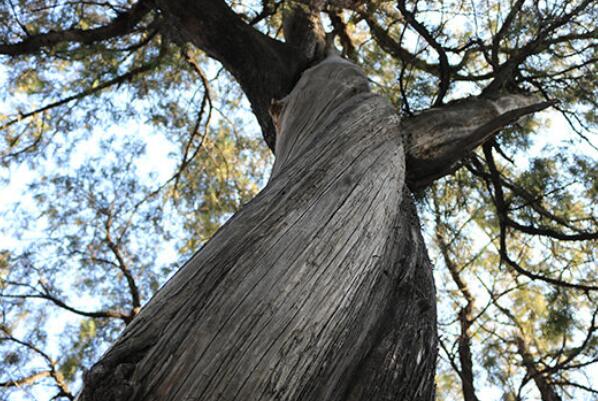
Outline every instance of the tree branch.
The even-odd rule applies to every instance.
[[[486,161],[490,170],[490,180],[486,182],[489,188],[494,188],[494,201],[499,220],[500,238],[499,250],[501,261],[503,261],[515,271],[533,280],[539,280],[559,287],[570,288],[585,291],[598,291],[598,286],[580,283],[572,283],[558,279],[553,278],[526,270],[511,258],[508,253],[506,237],[507,222],[505,218],[506,214],[506,203],[504,199],[504,195],[500,183],[499,174],[495,164],[492,152],[492,143],[486,143],[483,148]]]
[[[165,54],[166,50],[165,44],[163,45],[159,54],[155,59],[114,78],[101,83],[95,86],[88,88],[81,92],[45,105],[37,109],[24,113],[19,113],[18,117],[8,121],[0,126],[0,131],[5,129],[25,119],[46,111],[63,105],[76,100],[80,100],[88,96],[101,91],[112,86],[121,84],[132,79],[137,76],[152,70],[159,65],[159,62]]]
[[[59,390],[59,395],[74,401],[74,397],[64,380],[63,374],[57,369],[57,362],[46,353],[32,343],[14,337],[10,332],[7,327],[0,325],[0,330],[3,333],[3,337],[0,337],[0,341],[10,341],[26,348],[41,356],[46,362],[48,366],[48,370],[35,373],[16,379],[0,382],[0,387],[18,387],[32,384],[46,377],[51,377],[54,381],[55,385]]]
[[[525,339],[520,335],[515,337],[518,353],[522,359],[522,363],[527,371],[527,375],[533,380],[541,395],[542,401],[562,401],[561,397],[556,392],[553,384],[550,383],[547,377],[540,372],[537,367],[533,357],[529,351]]]
[[[122,319],[125,323],[129,322],[132,318],[130,315],[120,311],[114,310],[87,311],[79,309],[68,304],[50,293],[50,290],[46,287],[40,284],[43,291],[38,290],[34,293],[20,294],[0,293],[0,297],[18,299],[41,299],[49,301],[55,305],[70,312],[83,316],[94,318],[115,318]],[[4,282],[7,284],[19,285],[20,284],[6,281]]]
[[[446,266],[454,282],[466,301],[466,305],[461,308],[458,313],[461,332],[457,341],[458,345],[459,360],[461,368],[458,372],[461,379],[463,396],[464,401],[479,401],[476,395],[474,381],[473,361],[471,347],[471,327],[476,319],[472,316],[474,305],[474,298],[467,285],[460,275],[459,270],[450,255],[448,242],[445,236],[445,232],[440,218],[441,214],[439,207],[439,201],[434,193],[433,198],[433,202],[435,213],[435,235],[437,243]]]
[[[282,98],[290,92],[302,71],[306,68],[311,60],[307,60],[295,47],[271,38],[260,32],[247,23],[222,0],[207,0],[200,2],[192,0],[180,0],[174,1],[156,0],[158,7],[164,11],[164,15],[175,20],[169,26],[180,27],[179,33],[184,41],[188,41],[202,50],[209,56],[219,61],[237,80],[250,101],[253,110],[262,129],[265,141],[271,149],[274,149],[276,133],[269,111],[272,100]]]
[[[438,94],[435,101],[434,106],[440,106],[443,104],[443,100],[449,88],[450,82],[450,67],[445,49],[438,42],[427,29],[425,26],[416,19],[415,14],[407,9],[405,0],[398,0],[397,5],[408,24],[412,26],[426,41],[437,53],[439,57],[439,64],[438,68],[440,81]]]
[[[510,10],[502,25],[497,34],[493,37],[492,46],[491,59],[494,66],[498,68],[499,62],[498,54],[501,40],[505,37],[513,22],[518,13],[520,12],[521,8],[526,0],[517,0]]]
[[[367,23],[373,38],[379,46],[391,55],[407,64],[412,64],[419,70],[423,71],[429,74],[438,76],[441,68],[440,64],[433,64],[423,60],[403,47],[396,41],[391,36],[388,32],[388,29],[381,26],[368,13],[361,13],[360,17]],[[464,50],[463,56],[460,62],[455,65],[448,65],[449,74],[452,79],[460,81],[479,81],[489,79],[493,76],[491,72],[479,75],[464,75],[459,72],[466,64],[473,53],[476,49],[472,47]]]
[[[151,9],[147,0],[140,0],[128,11],[120,14],[108,24],[100,27],[86,30],[80,29],[69,29],[61,31],[52,31],[42,34],[31,35],[19,42],[13,43],[0,44],[0,54],[12,56],[31,54],[35,53],[44,48],[53,48],[59,44],[67,42],[72,43],[89,44],[105,40],[126,34],[132,31],[136,26]]]
[[[523,46],[513,51],[511,56],[503,63],[496,67],[494,80],[484,89],[484,94],[492,94],[497,93],[512,80],[517,69],[527,58],[544,50],[549,46],[554,43],[555,38],[551,39],[550,35],[558,31],[559,28],[570,22],[584,10],[588,6],[595,0],[584,0],[569,13],[565,13],[559,16],[551,16],[542,22],[550,22],[544,27],[540,24],[541,28],[533,39],[528,42]]]
[[[467,156],[471,151],[508,125],[513,123],[525,116],[544,109],[554,104],[553,102],[543,101],[531,96],[509,94],[493,100],[479,97],[472,97],[448,103],[446,106],[429,109],[415,116],[402,120],[401,127],[405,137],[407,160],[407,179],[411,189],[415,190],[425,187],[435,180],[454,171],[457,167],[457,163]]]
[[[50,377],[52,372],[48,370],[46,371],[42,371],[35,373],[16,379],[9,380],[4,382],[0,382],[0,387],[19,387],[29,385],[34,383],[38,381],[43,378]]]
[[[343,56],[356,63],[358,59],[356,50],[352,40],[347,29],[347,27],[342,17],[342,13],[336,10],[328,10],[327,13],[330,19],[330,21],[333,27],[333,33],[338,36],[343,49]]]
[[[107,219],[105,225],[105,240],[108,247],[113,254],[117,261],[117,266],[125,278],[128,286],[131,297],[132,306],[130,316],[131,319],[140,312],[141,306],[140,293],[134,278],[126,262],[118,244],[113,241],[111,235],[112,214],[107,213]]]

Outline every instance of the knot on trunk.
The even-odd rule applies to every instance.
[[[83,380],[84,388],[75,401],[102,401],[106,400],[117,401],[130,401],[135,399],[135,394],[138,389],[135,385],[136,380],[134,376],[137,365],[147,354],[155,344],[157,339],[149,329],[143,336],[129,338],[129,342],[117,344],[97,363],[84,374]]]

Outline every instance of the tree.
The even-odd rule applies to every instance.
[[[27,100],[44,100],[43,105],[4,118],[4,163],[37,162],[61,144],[60,132],[113,120],[127,112],[148,114],[151,123],[177,133],[180,145],[179,162],[172,176],[156,188],[148,188],[130,176],[144,147],[127,140],[112,160],[103,160],[115,140],[104,141],[102,158],[48,181],[57,192],[49,201],[44,185],[36,187],[51,227],[60,237],[38,245],[69,260],[117,273],[123,283],[104,283],[96,277],[81,285],[106,297],[96,309],[75,307],[60,290],[62,261],[42,267],[39,252],[6,253],[2,281],[4,343],[24,348],[46,360],[46,368],[1,383],[13,388],[51,377],[60,397],[74,398],[63,377],[76,382],[72,367],[88,359],[97,361],[84,376],[79,400],[238,399],[334,400],[433,399],[437,345],[460,380],[464,400],[477,400],[474,337],[479,337],[489,378],[502,387],[505,399],[524,399],[523,387],[533,382],[543,401],[572,396],[571,388],[595,395],[595,389],[578,381],[585,368],[596,362],[596,309],[593,296],[598,288],[592,248],[598,235],[593,214],[597,189],[591,178],[596,164],[581,155],[560,151],[558,162],[570,169],[560,172],[553,158],[537,157],[524,172],[503,163],[530,145],[523,135],[536,129],[532,115],[548,108],[558,109],[576,131],[578,143],[590,144],[587,131],[595,125],[596,1],[388,2],[342,1],[262,2],[255,14],[246,5],[215,0],[139,1],[132,3],[9,3],[2,7],[3,35],[0,51],[14,70],[13,90],[28,93]],[[228,125],[226,111],[212,123],[213,95],[206,56],[218,62],[243,90],[275,159],[267,186],[252,200],[255,188],[243,178],[243,171],[259,180],[260,148]],[[43,331],[32,329],[25,340],[14,333],[21,307],[36,298],[90,319],[78,329],[78,353],[59,364],[43,350]],[[169,239],[162,215],[166,205],[196,211],[198,198],[203,199],[200,210],[222,205],[211,214],[183,218],[192,238],[182,249],[199,251],[142,307],[165,273],[153,271],[157,251],[151,241]],[[451,346],[452,324],[437,338],[434,282],[413,195],[420,198],[421,215],[434,227],[432,239],[458,292],[449,295],[458,306],[458,336]],[[97,323],[116,319],[127,326],[105,355],[82,355],[96,337]],[[180,105],[194,80],[203,88],[195,118]],[[138,103],[116,102],[105,94],[124,84]],[[486,234],[494,251],[467,238],[470,223]],[[439,390],[450,392],[454,378],[440,371]],[[219,169],[235,156],[233,176],[219,179]],[[249,200],[207,241],[219,222]],[[113,339],[119,326],[108,324],[101,332]],[[477,291],[469,289],[467,274],[478,277]],[[547,259],[532,250],[544,247],[551,252]],[[231,90],[226,109],[238,107]],[[461,30],[452,19],[470,22]],[[87,111],[64,114],[66,107]],[[67,72],[76,78],[52,79]],[[571,316],[573,307],[587,315]],[[559,308],[541,307],[549,300]],[[253,149],[251,157],[238,149]]]

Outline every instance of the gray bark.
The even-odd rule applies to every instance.
[[[161,32],[183,43],[191,43],[219,62],[236,78],[249,100],[269,147],[276,148],[277,158],[268,187],[232,218],[152,299],[129,325],[119,340],[86,375],[79,400],[432,400],[434,392],[434,369],[437,349],[434,285],[413,202],[406,185],[415,190],[452,171],[460,160],[510,122],[550,105],[515,94],[492,99],[470,98],[426,111],[401,123],[389,103],[369,90],[366,79],[357,67],[334,56],[299,75],[310,65],[319,61],[323,46],[323,33],[314,14],[285,23],[286,44],[269,37],[247,25],[223,0],[159,0],[141,3],[103,28],[84,33],[76,29],[30,38],[6,50],[5,54],[23,54],[62,42],[91,43],[129,30],[155,6],[165,20]],[[271,107],[272,100],[286,95],[294,87],[291,94]]]
[[[416,189],[453,170],[455,163],[506,124],[526,114],[548,106],[515,94],[493,100],[472,98],[430,110],[402,123],[387,100],[370,92],[366,78],[356,66],[334,55],[305,71],[291,93],[270,109],[276,133],[276,161],[267,187],[235,216],[162,288],[131,323],[114,346],[86,374],[80,400],[324,400],[432,400],[434,396],[434,373],[437,350],[436,317],[433,279],[414,205],[405,182]]]
[[[388,399],[433,400],[434,370],[437,348],[434,290],[431,266],[426,255],[414,206],[405,186],[404,152],[398,117],[386,99],[371,93],[360,69],[336,56],[305,72],[294,90],[284,101],[278,120],[277,158],[272,178],[265,189],[219,230],[217,234],[155,296],[128,327],[121,338],[88,373],[79,400],[384,400]]]
[[[471,97],[454,101],[444,106],[428,109],[416,116],[402,121],[401,128],[406,145],[407,165],[407,180],[411,189],[415,190],[424,188],[439,178],[453,172],[459,167],[458,163],[478,146],[484,143],[507,125],[511,124],[528,115],[547,108],[553,104],[536,97],[518,94],[505,94],[495,98]]]

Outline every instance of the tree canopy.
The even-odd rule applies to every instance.
[[[453,110],[461,119],[452,129],[465,130],[483,114],[479,105],[511,94],[535,100],[484,125],[483,146],[440,171],[422,155],[406,161],[422,175],[407,177],[416,196],[429,249],[435,263],[441,351],[437,379],[438,399],[554,400],[598,398],[598,323],[597,218],[598,192],[596,131],[597,121],[598,2],[594,0],[462,0],[434,1],[286,0],[238,1],[206,0],[202,2],[145,0],[83,1],[8,0],[0,4],[0,114],[2,179],[2,236],[9,245],[0,244],[0,399],[74,399],[83,375],[172,272],[203,245],[222,223],[258,192],[268,178],[277,131],[268,110],[271,100],[285,96],[309,62],[301,43],[286,16],[298,8],[321,17],[328,40],[365,71],[374,90],[387,96],[401,116],[405,135],[417,124],[450,124],[435,117],[438,110]],[[277,77],[264,87],[263,75]]]

